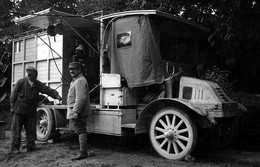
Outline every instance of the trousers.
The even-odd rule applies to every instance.
[[[13,115],[11,129],[11,137],[12,135],[11,144],[11,150],[19,150],[21,143],[21,131],[23,126],[24,126],[26,133],[26,143],[27,149],[30,148],[28,149],[35,147],[36,133],[36,132],[37,114],[27,115],[23,115],[14,113]]]
[[[70,126],[70,130],[72,130],[76,132],[76,134],[86,133],[86,125],[87,117],[83,117],[83,118],[80,117],[76,119],[70,119],[70,123],[69,121]]]

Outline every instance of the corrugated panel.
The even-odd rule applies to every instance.
[[[34,37],[32,38],[26,39],[25,42],[25,59],[26,61],[30,60],[34,60],[36,57],[36,55],[35,50],[36,52],[35,45],[35,39]]]
[[[13,83],[17,82],[19,79],[23,78],[23,64],[15,64],[13,67]]]
[[[38,80],[39,80],[43,82],[49,81],[48,80],[48,67],[47,60],[43,60],[45,61],[40,61],[36,62],[36,66],[38,71]]]
[[[55,60],[50,60],[50,76],[49,80],[54,81],[60,81],[61,76],[60,72],[62,72],[62,63],[61,59],[53,59]],[[58,70],[57,68],[58,66]]]

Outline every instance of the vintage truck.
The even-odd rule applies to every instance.
[[[38,114],[37,127],[37,139],[41,141],[49,140],[60,130],[68,129],[69,122],[66,118],[67,107],[66,102],[70,79],[68,67],[69,61],[81,61],[84,68],[84,74],[89,83],[92,112],[87,121],[87,132],[92,133],[119,136],[135,135],[144,133],[148,133],[152,146],[159,155],[167,159],[180,160],[192,153],[198,141],[200,129],[215,129],[215,144],[222,144],[230,142],[235,133],[235,120],[245,108],[229,98],[217,83],[197,78],[196,64],[205,63],[211,59],[210,50],[207,43],[208,29],[187,20],[156,10],[145,10],[127,11],[94,17],[74,15],[51,9],[46,10],[16,19],[16,24],[28,24],[36,29],[16,35],[13,41],[12,78],[12,86],[21,78],[26,76],[25,70],[26,66],[33,65],[38,69],[38,79],[59,92],[63,98],[62,102],[56,101],[47,96],[42,98],[37,109]]]

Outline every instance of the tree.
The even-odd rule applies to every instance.
[[[125,0],[86,0],[82,1],[79,1],[77,4],[77,11],[78,13],[83,15],[88,14],[95,13],[93,12],[103,11],[103,14],[107,14],[111,13],[118,12],[125,10],[126,10],[127,6],[127,5],[125,2]]]
[[[17,33],[21,27],[17,28],[11,20],[16,16],[20,17],[31,12],[37,12],[44,9],[52,7],[52,8],[70,13],[76,13],[82,15],[90,14],[94,12],[103,11],[103,14],[107,14],[115,12],[119,12],[128,10],[149,9],[155,9],[175,15],[203,25],[211,29],[211,34],[208,38],[213,47],[215,53],[214,55],[215,63],[223,68],[226,68],[232,72],[234,78],[236,78],[240,82],[239,86],[245,90],[249,89],[245,83],[253,85],[250,86],[251,91],[259,90],[260,79],[259,78],[260,64],[258,56],[259,54],[259,26],[260,6],[256,0],[211,0],[213,1],[197,0],[192,1],[186,0],[104,0],[28,0],[10,0],[2,0],[0,3],[0,11],[14,11],[18,13],[6,13],[1,15],[0,28],[0,36]]]
[[[36,12],[49,8],[53,8],[62,11],[70,13],[76,13],[76,4],[77,0],[62,0],[64,1],[58,0],[24,0],[16,2],[17,12],[21,13],[21,15],[27,15],[27,14]]]

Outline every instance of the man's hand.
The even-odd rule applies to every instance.
[[[73,119],[78,119],[78,113],[74,113],[73,115]]]

